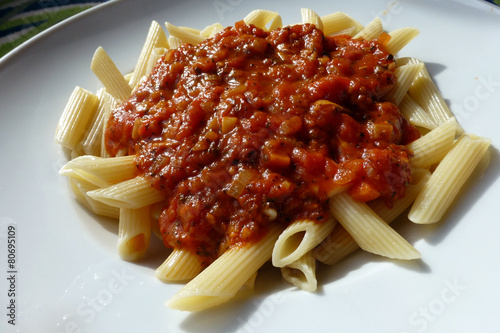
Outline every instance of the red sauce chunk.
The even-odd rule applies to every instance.
[[[180,48],[168,51],[132,96],[113,111],[106,132],[106,146],[112,157],[119,153],[136,154],[137,169],[165,196],[165,205],[159,221],[164,243],[171,248],[185,248],[196,252],[204,264],[208,264],[230,247],[256,241],[265,233],[271,223],[287,225],[297,219],[311,219],[321,223],[329,218],[328,197],[342,191],[348,191],[355,200],[365,202],[381,197],[390,205],[393,200],[403,196],[411,175],[409,160],[413,154],[404,146],[419,137],[418,131],[404,119],[397,107],[382,98],[395,84],[395,61],[380,42],[356,40],[344,35],[328,37],[312,25],[307,24],[281,28],[269,32],[239,22],[196,46],[184,44]]]

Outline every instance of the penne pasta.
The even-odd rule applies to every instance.
[[[448,209],[452,204],[459,191],[472,173],[491,143],[489,139],[464,134],[460,138],[454,145],[450,152],[445,156],[432,175],[429,181],[419,194],[416,199],[407,217],[413,222],[421,224],[427,224],[439,222]]]
[[[134,177],[137,171],[135,163],[134,164],[135,157],[134,155],[112,158],[102,158],[90,155],[85,155],[74,159],[65,164],[61,169],[59,173],[62,175],[70,177],[83,179],[101,188],[104,188],[122,181],[128,180]]]
[[[370,207],[374,213],[378,216],[385,222],[389,224],[391,223],[410,207],[420,191],[430,178],[430,171],[423,169],[418,169],[413,172],[412,183],[406,189],[405,196],[394,202],[393,207],[389,207],[381,200],[377,200],[370,203]],[[358,249],[359,246],[351,235],[343,228],[341,224],[337,224],[331,234],[317,247],[313,250],[313,254],[316,259],[321,262],[328,265],[332,265],[339,261]]]
[[[450,119],[423,136],[408,145],[408,148],[415,154],[411,160],[411,164],[415,167],[424,168],[428,168],[441,161],[451,148],[452,148],[459,126],[454,117]]]
[[[118,253],[122,259],[130,261],[135,261],[143,257],[149,247],[151,232],[151,223],[150,206],[146,206],[136,209],[120,208],[118,235],[118,243],[117,245]]]
[[[224,29],[224,26],[223,26],[218,22],[211,25],[206,26],[203,30],[200,31],[200,35],[206,38],[210,38],[214,36],[217,33]]]
[[[178,28],[187,32],[197,35],[201,35],[201,31],[198,29],[190,27],[179,26]]]
[[[401,101],[398,106],[401,112],[404,116],[407,119],[415,126],[421,127],[427,129],[433,129],[437,127],[437,125],[432,117],[421,107],[417,104],[409,94],[406,94]]]
[[[168,38],[168,42],[172,49],[174,49],[178,48],[182,45],[183,41],[179,38],[174,36],[169,36]]]
[[[109,118],[110,118],[111,112],[117,105],[117,103],[116,99],[112,98],[111,98],[109,107],[103,107],[103,112],[101,125],[102,127],[100,133],[101,131],[100,139],[101,141],[100,148],[101,146],[100,153],[96,155],[100,157],[106,158],[111,157],[106,149],[106,141],[105,134]],[[111,97],[110,94],[109,97]]]
[[[102,139],[104,128],[105,119],[106,115],[109,115],[110,110],[116,106],[116,100],[108,93],[104,89],[100,89],[97,94],[99,101],[99,105],[94,117],[84,137],[81,142],[81,146],[82,154],[86,155],[90,155],[101,156],[102,146]]]
[[[441,124],[453,116],[453,114],[432,80],[424,64],[424,66],[422,70],[414,81],[409,89],[409,94],[417,103],[420,106],[430,115],[436,124]],[[421,61],[414,58],[406,58],[401,61],[409,63],[417,63]]]
[[[418,224],[435,223],[442,218],[477,165],[487,165],[489,140],[463,132],[428,73],[424,63],[414,58],[393,58],[402,48],[419,34],[418,28],[401,28],[385,34],[380,17],[364,26],[341,11],[322,16],[310,9],[301,8],[301,25],[285,26],[278,12],[258,9],[251,12],[232,27],[225,28],[218,22],[201,29],[165,24],[169,37],[157,22],[152,22],[133,72],[123,75],[101,46],[96,50],[90,67],[105,87],[95,94],[76,86],[56,129],[55,141],[70,150],[71,159],[59,171],[67,178],[77,201],[95,214],[119,220],[117,250],[122,260],[139,261],[148,251],[152,232],[172,251],[154,273],[160,281],[190,281],[166,303],[171,309],[198,311],[217,306],[235,297],[246,297],[252,292],[259,269],[267,262],[280,269],[284,281],[309,292],[317,291],[316,261],[332,265],[357,249],[399,260],[420,259],[420,252],[388,225],[409,210],[408,219]]]
[[[84,206],[91,212],[96,215],[110,218],[118,220],[119,218],[119,208],[110,206],[102,203],[93,199],[87,195],[88,192],[96,189],[98,187],[82,179],[73,178],[69,178],[69,183],[76,200]]]
[[[145,75],[149,75],[154,67],[157,63],[160,58],[166,53],[167,49],[167,48],[162,47],[158,47],[153,49],[148,60],[148,64],[146,66],[145,71]]]
[[[174,249],[167,259],[155,270],[155,276],[163,281],[180,281],[189,280],[193,278],[201,272],[202,266],[198,256],[188,250],[182,249]]]
[[[313,292],[317,290],[316,267],[316,260],[313,255],[314,254],[310,251],[305,254],[299,259],[288,265],[281,268],[282,277],[288,282],[293,285],[301,289],[309,292]]]
[[[155,21],[153,21],[149,29],[147,36],[136,65],[134,70],[132,76],[129,81],[129,84],[134,90],[138,84],[143,76],[147,75],[149,70],[150,70],[149,63],[154,50],[158,48],[167,48],[169,47],[167,38],[164,31],[159,24]]]
[[[282,231],[280,227],[274,225],[269,231],[261,240],[256,243],[251,243],[241,247],[235,247],[228,250],[203,271],[192,280],[167,302],[167,306],[175,309],[187,311],[198,311],[221,304],[232,298],[238,291],[271,256],[274,244]]]
[[[423,64],[410,64],[398,67],[395,71],[395,75],[397,79],[397,81],[393,88],[384,98],[389,101],[393,101],[394,104],[399,105],[407,93],[409,88],[412,84],[419,73],[423,69]]]
[[[374,200],[368,204],[375,214],[379,216],[384,221],[389,224],[395,220],[410,207],[427,182],[429,181],[431,174],[429,170],[422,168],[415,168],[412,173],[412,182],[407,186],[405,196],[395,201],[391,207],[381,200]]]
[[[371,40],[378,38],[383,32],[383,30],[382,21],[378,17],[373,20],[367,25],[359,32],[352,38],[356,39]]]
[[[314,258],[318,261],[331,266],[360,248],[352,236],[346,230],[342,225],[338,223],[330,235],[317,247],[313,251]]]
[[[81,181],[78,180],[73,178],[72,180],[70,177],[69,182],[70,188],[76,200],[85,207],[90,210],[92,208],[87,199],[86,192],[97,188],[96,186],[91,184],[87,182]]]
[[[110,206],[122,208],[136,209],[156,203],[164,199],[162,194],[158,190],[154,189],[146,178],[139,176],[132,179],[124,181],[108,187],[88,192],[88,195],[95,200],[100,201]]]
[[[278,28],[282,28],[283,26],[282,19],[280,15],[278,15],[272,20],[269,26],[268,30],[271,31]]]
[[[251,24],[265,30],[267,25],[270,24],[270,29],[275,28],[278,23],[281,24],[281,18],[277,12],[270,11],[266,10],[254,10],[249,13],[243,20],[246,24],[251,25]]]
[[[165,208],[165,203],[160,201],[160,202],[151,205],[151,214],[152,218],[151,222],[152,226],[152,231],[155,236],[159,239],[162,240],[162,236],[160,230],[159,222],[160,216],[162,212]]]
[[[418,36],[419,30],[415,28],[407,27],[406,28],[402,28],[389,32],[390,39],[386,45],[387,51],[394,55],[398,53],[405,46],[412,40]]]
[[[314,24],[318,29],[323,31],[323,24],[321,19],[317,13],[307,8],[301,8],[301,12],[302,22],[304,24],[308,23],[310,24]]]
[[[336,223],[335,219],[330,219],[322,223],[313,220],[309,220],[299,220],[294,222],[289,226],[284,231],[277,240],[272,253],[272,264],[276,267],[284,267],[298,260],[308,252],[319,244],[332,231]]]
[[[328,36],[336,34],[347,34],[353,36],[363,29],[363,25],[358,22],[348,15],[342,12],[336,12],[320,17],[323,24],[323,30],[324,34]]]
[[[200,35],[183,29],[171,24],[172,23],[166,22],[165,24],[168,31],[170,35],[177,38],[181,40],[185,43],[196,45],[206,39],[205,37]]]
[[[61,117],[56,130],[55,139],[56,143],[71,150],[75,150],[83,138],[97,110],[99,101],[97,96],[86,90],[80,87],[76,87],[70,97]]]
[[[131,95],[132,89],[129,85],[112,60],[102,47],[98,47],[94,54],[91,64],[91,69],[104,86],[109,94],[119,101],[125,100]]]
[[[330,209],[332,214],[349,233],[360,247],[365,251],[395,259],[402,259],[407,260],[420,258],[420,253],[403,238],[391,228],[364,203],[356,202],[346,193],[334,195],[330,200]]]

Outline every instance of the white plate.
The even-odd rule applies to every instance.
[[[500,287],[498,277],[500,273],[498,237],[500,228],[496,207],[500,192],[498,147],[500,143],[500,68],[497,63],[500,52],[500,19],[491,7],[481,3],[479,7],[445,1],[310,1],[305,4],[295,0],[283,2],[232,0],[208,1],[126,1],[109,3],[50,30],[0,60],[0,192],[0,327],[2,332],[234,332],[331,331],[346,332],[493,332],[498,326]],[[137,264],[121,261],[115,250],[117,225],[109,221],[95,218],[74,201],[65,178],[58,175],[58,170],[66,160],[53,139],[57,121],[71,92],[76,84],[95,92],[100,85],[88,67],[96,46],[102,45],[124,73],[132,69],[151,20],[201,28],[216,21],[229,25],[243,18],[251,9],[262,8],[280,11],[286,24],[300,21],[299,8],[306,5],[322,15],[336,11],[345,11],[364,24],[380,14],[387,30],[408,26],[418,27],[422,33],[402,53],[426,60],[431,73],[465,129],[493,140],[490,167],[470,183],[442,224],[431,226],[402,225],[397,228],[422,254],[422,261],[407,263],[394,262],[359,252],[335,267],[321,268],[318,276],[321,289],[315,294],[295,290],[281,281],[278,272],[266,271],[259,276],[255,297],[203,313],[189,314],[168,309],[162,304],[182,286],[166,285],[153,278],[153,270],[161,262],[164,251],[161,244],[155,244],[150,260]],[[7,323],[9,310],[8,255],[5,243],[9,224],[16,227],[16,327]]]

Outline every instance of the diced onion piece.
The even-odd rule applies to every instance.
[[[233,128],[234,129],[237,123],[238,119],[237,117],[231,117],[225,116],[227,117],[222,117],[221,126],[221,133],[225,134],[226,133],[230,132]]]
[[[235,198],[239,198],[243,192],[245,188],[256,174],[258,172],[254,169],[244,169],[237,174],[230,187],[228,191],[227,190],[227,194]]]

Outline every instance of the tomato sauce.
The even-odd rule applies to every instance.
[[[409,160],[413,154],[404,146],[419,137],[418,132],[401,114],[396,106],[382,98],[395,84],[395,61],[381,42],[356,40],[344,35],[328,37],[309,23],[267,31],[238,22],[196,46],[185,44],[177,49],[168,51],[132,96],[113,111],[106,132],[106,147],[112,156],[122,151],[137,155],[136,162],[139,172],[151,180],[152,185],[165,195],[165,207],[159,220],[163,240],[168,247],[189,249],[197,253],[204,264],[208,264],[230,247],[258,240],[272,223],[288,224],[296,219],[307,218],[321,223],[329,218],[328,197],[340,191],[348,191],[354,199],[364,202],[381,197],[390,205],[393,200],[403,196],[411,175]]]

